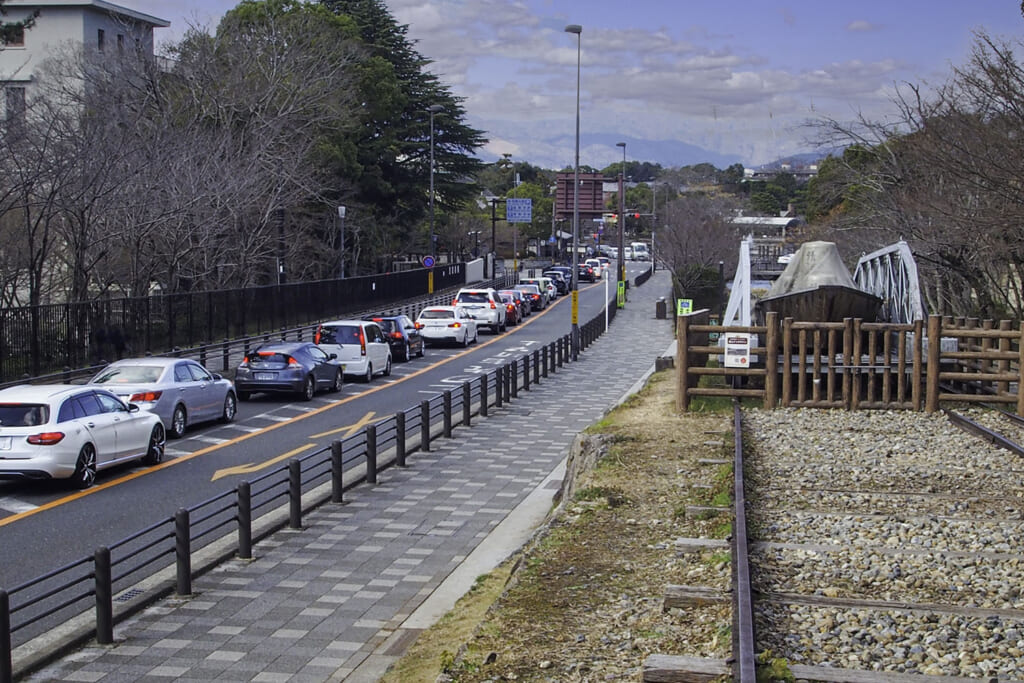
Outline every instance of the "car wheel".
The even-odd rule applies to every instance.
[[[470,339],[468,334],[468,330],[464,332],[464,335],[462,345],[464,347],[468,347],[470,343]]]
[[[419,357],[423,357],[425,353],[426,342],[425,341],[421,339],[420,342],[417,355]]]
[[[392,360],[390,356],[387,359],[385,369],[383,373],[383,376],[387,377],[391,375],[392,367]]]
[[[97,473],[97,462],[95,449],[92,444],[85,444],[80,451],[76,464],[75,470],[72,476],[72,482],[76,488],[82,489],[86,489],[93,485],[95,481]]]
[[[310,401],[314,397],[316,385],[313,376],[311,375],[306,377],[301,394],[301,399],[304,401]]]
[[[341,391],[343,384],[343,372],[339,369],[336,374],[333,382],[330,387],[330,391],[334,393]]]
[[[222,415],[221,418],[221,422],[228,423],[232,422],[235,418],[237,413],[237,400],[234,394],[229,391],[225,397]]]
[[[365,375],[364,374],[363,381],[366,383],[370,383],[373,378],[373,372],[372,365],[368,363]]]
[[[164,428],[161,422],[153,426],[146,454],[142,459],[142,463],[147,466],[155,466],[164,460],[166,437]]]
[[[249,401],[251,397],[251,393],[247,391],[238,391],[237,396],[240,401]]]
[[[185,432],[187,421],[187,414],[184,406],[178,403],[173,410],[170,422],[169,433],[172,438],[181,438]]]
[[[410,345],[407,341],[404,346],[403,356],[403,360],[407,361],[411,360],[412,356]]]

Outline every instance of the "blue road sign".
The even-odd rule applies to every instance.
[[[433,256],[428,256],[422,257],[422,263],[425,268],[432,268],[435,264],[435,260]]]
[[[522,199],[510,198],[506,200],[506,220],[509,222],[532,222],[532,200],[528,198]]]

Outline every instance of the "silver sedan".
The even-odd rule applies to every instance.
[[[208,371],[199,363],[190,359],[159,357],[121,359],[109,365],[92,378],[89,384],[102,386],[126,401],[158,415],[165,426],[169,436],[180,439],[188,426],[211,420],[233,421],[237,410],[237,398],[233,383],[219,375]]]

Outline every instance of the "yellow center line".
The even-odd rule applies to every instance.
[[[283,422],[213,445],[198,450],[151,467],[124,475],[112,480],[40,505],[36,508],[7,516],[0,520],[0,528],[37,514],[106,490],[152,473],[166,469],[190,460],[228,447],[336,408],[368,395],[419,376],[429,371],[457,360],[463,355],[502,340],[505,335],[501,335],[420,369],[394,381],[379,385],[367,390],[312,410]],[[563,298],[559,297],[552,305],[537,313],[538,318],[552,310],[553,306],[562,302]],[[524,321],[513,333],[537,318],[532,315],[530,320]]]

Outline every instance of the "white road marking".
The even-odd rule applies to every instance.
[[[39,506],[10,497],[2,497],[0,500],[0,509],[15,514],[26,512],[37,508]]]

